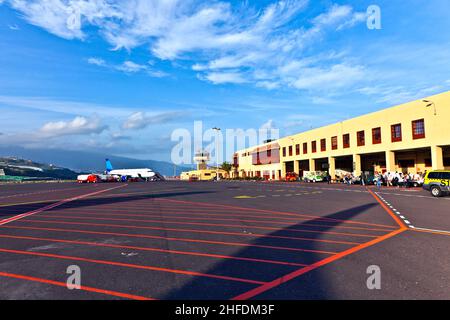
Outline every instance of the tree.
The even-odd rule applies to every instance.
[[[224,161],[220,168],[229,174],[232,169],[232,167],[231,163],[229,163],[225,161],[225,163]]]

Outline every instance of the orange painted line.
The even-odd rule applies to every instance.
[[[73,190],[81,190],[78,188],[68,188],[64,189],[55,189],[43,191],[17,194],[10,195],[0,196],[0,199],[10,198],[14,197],[23,196],[34,195],[38,195],[48,193],[60,192],[64,191]]]
[[[286,262],[282,261],[271,260],[252,258],[240,257],[236,257],[224,255],[194,252],[174,250],[170,250],[146,247],[133,246],[129,246],[99,243],[83,241],[67,240],[63,239],[47,238],[34,237],[22,236],[4,235],[0,235],[0,238],[18,239],[27,240],[44,241],[60,243],[67,243],[100,247],[105,247],[127,249],[156,252],[160,252],[173,254],[186,255],[205,257],[234,260],[254,262],[283,265],[294,266],[307,266],[307,264]]]
[[[49,210],[62,205],[66,203],[85,198],[102,193],[126,186],[127,185],[121,185],[121,186],[105,189],[90,193],[70,198],[51,204],[35,210],[18,215],[7,219],[0,220],[0,226],[7,224],[11,222],[15,221],[40,213],[44,211]]]
[[[283,239],[303,241],[318,242],[330,243],[337,244],[354,245],[358,245],[360,243],[353,242],[330,240],[310,238],[298,237],[278,236],[262,234],[251,234],[231,232],[225,232],[205,230],[191,229],[186,229],[164,228],[160,227],[140,226],[128,225],[106,224],[89,223],[79,222],[54,221],[52,220],[41,220],[31,219],[33,220],[20,221],[18,222],[25,223],[48,223],[63,224],[76,225],[99,226],[112,227],[132,229],[143,229],[150,230],[171,231],[178,232],[199,233],[221,235],[229,235],[246,237],[261,238],[270,238]]]
[[[232,300],[246,300],[254,297],[262,293],[272,289],[280,285],[296,278],[311,271],[335,261],[339,260],[349,255],[374,245],[399,234],[405,231],[405,229],[398,229],[378,238],[351,248],[335,255],[314,263],[309,266],[299,269],[293,272],[269,282],[232,298]]]
[[[164,199],[163,201],[180,203],[184,203],[192,205],[198,205],[218,207],[234,209],[238,209],[244,211],[264,212],[269,213],[285,215],[296,216],[302,216],[321,219],[346,223],[359,224],[377,226],[389,228],[391,229],[396,227],[385,225],[377,224],[355,221],[350,221],[339,219],[329,218],[318,216],[300,214],[287,212],[267,210],[263,209],[258,209],[242,207],[226,205],[216,204],[212,204],[197,202],[186,201],[170,199]]]
[[[227,218],[212,218],[209,216],[240,217],[248,217],[253,218],[253,216],[228,214],[192,213],[186,213],[182,212],[178,213],[168,213],[163,211],[156,213],[152,212],[145,214],[110,213],[108,209],[108,213],[104,213],[96,211],[91,211],[83,209],[84,210],[65,210],[61,213],[70,213],[92,215],[127,217],[151,217],[163,214],[165,219],[203,220],[220,221],[236,221],[277,225],[292,225],[298,223],[299,220],[306,221],[311,221],[315,222],[315,220],[311,220],[307,218],[300,218],[296,219],[286,218],[282,220],[290,220],[290,222],[279,222],[280,219],[274,220],[262,220]],[[335,225],[312,223],[302,223],[303,226],[319,227],[326,228],[330,227],[333,228],[337,228],[353,230],[360,230],[386,232],[390,230],[387,229],[375,228],[355,227]],[[177,216],[179,215],[185,215],[202,216],[200,217],[195,217]],[[122,210],[121,212],[130,212],[128,211]],[[176,215],[175,217],[171,217],[170,215]],[[269,219],[268,217],[263,219]]]
[[[369,189],[367,189],[368,191],[383,208],[393,219],[399,226],[400,228],[405,230],[409,228],[404,224],[402,220],[397,217],[390,208],[387,207],[379,198],[374,192]]]
[[[137,219],[115,218],[104,218],[80,216],[58,215],[53,214],[49,215],[41,215],[41,217],[48,218],[76,219],[96,220],[107,221],[118,221],[137,222],[158,223],[182,225],[210,226],[215,227],[243,228],[267,230],[284,231],[290,232],[311,233],[329,234],[333,235],[346,236],[362,237],[369,238],[375,238],[378,236],[361,234],[351,233],[347,233],[327,231],[322,231],[292,228],[287,230],[281,230],[280,228],[272,227],[266,227],[247,225],[246,226],[230,224],[217,224],[197,222],[177,222],[161,220],[151,220]]]
[[[158,207],[158,213],[162,210],[168,209],[173,210],[181,210],[184,212],[211,212],[211,209],[205,208],[198,208],[192,209],[192,205],[196,205],[214,207],[217,212],[223,211],[227,214],[229,209],[245,211],[251,211],[254,213],[268,214],[275,215],[285,215],[299,217],[304,217],[313,218],[318,220],[337,221],[343,223],[358,224],[375,226],[387,228],[391,229],[395,229],[395,227],[386,225],[375,224],[356,221],[349,221],[340,219],[336,219],[312,215],[309,215],[297,213],[276,211],[243,207],[224,205],[203,203],[197,202],[185,201],[169,199],[164,199],[164,201],[175,201],[183,203],[189,204],[189,206],[178,205],[170,207]],[[130,205],[127,206],[126,210],[121,210],[114,207],[109,208],[110,204],[103,207],[106,209],[116,211],[124,211],[129,212],[130,210],[143,209],[149,212],[149,204],[143,204],[142,206]],[[150,203],[154,205],[156,202],[159,206],[162,199],[156,199],[159,201]],[[166,203],[162,203],[162,205],[166,205]]]
[[[450,236],[450,232],[443,232],[427,230],[413,229],[409,229],[409,231],[419,232],[424,233],[428,233],[441,235]]]
[[[101,260],[85,258],[81,257],[67,256],[54,254],[35,252],[8,249],[0,248],[0,252],[16,254],[23,255],[27,255],[44,257],[57,259],[70,260],[80,261],[98,264],[116,266],[129,268],[163,272],[170,273],[192,276],[211,278],[231,281],[254,284],[264,284],[265,282],[253,280],[234,277],[223,276],[203,273],[191,271],[163,268],[151,266],[131,264],[118,262]]]
[[[184,242],[199,243],[230,246],[245,247],[252,247],[275,250],[283,250],[297,252],[306,252],[322,254],[330,254],[328,255],[336,254],[337,252],[308,249],[277,246],[262,245],[233,242],[228,242],[196,239],[167,237],[151,235],[119,233],[81,230],[73,229],[49,228],[32,227],[16,226],[2,226],[1,228],[17,229],[30,230],[38,230],[47,231],[80,233],[85,234],[106,235],[110,235],[126,237],[150,239],[158,239],[170,241]]]
[[[123,293],[115,291],[100,289],[92,287],[86,286],[80,286],[80,290],[91,292],[104,294],[106,295],[129,299],[136,300],[154,300],[156,299],[141,296]],[[5,277],[23,280],[41,283],[67,288],[67,283],[61,282],[40,278],[22,275],[3,272],[0,272],[0,277]]]
[[[167,210],[171,210],[196,213],[203,212],[210,214],[211,209],[207,208],[198,208],[192,209],[192,204],[197,204],[209,206],[219,206],[221,207],[215,208],[213,212],[218,212],[229,213],[230,208],[235,210],[237,209],[248,212],[253,210],[253,213],[260,213],[259,218],[262,214],[272,216],[277,215],[276,219],[288,219],[286,218],[277,217],[280,215],[286,215],[296,217],[298,218],[303,217],[313,218],[317,220],[330,221],[344,223],[364,225],[381,227],[391,229],[395,229],[395,227],[386,225],[377,224],[355,221],[349,221],[340,219],[336,219],[318,216],[308,215],[297,213],[287,212],[283,212],[259,209],[223,205],[219,205],[200,203],[196,202],[184,201],[191,205],[185,206],[178,205],[171,207],[158,207],[158,211],[155,213],[168,212]],[[127,209],[119,209],[108,204],[101,207],[103,208],[101,209],[118,212],[128,212],[132,210],[146,209],[144,212],[153,212],[149,206],[151,204],[152,206],[156,204],[161,205],[159,201],[152,201],[150,204],[144,204],[141,206],[131,205],[133,204],[127,205]],[[163,199],[167,201],[178,201],[180,200],[167,199]],[[140,199],[135,201],[141,201]],[[162,205],[166,205],[164,202]]]

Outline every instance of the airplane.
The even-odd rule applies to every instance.
[[[106,159],[106,172],[108,175],[115,176],[122,178],[124,177],[139,178],[145,180],[151,180],[156,177],[158,177],[158,175],[152,170],[148,168],[138,169],[113,169],[113,167],[109,159]]]

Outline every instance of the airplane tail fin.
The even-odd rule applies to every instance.
[[[113,167],[109,159],[106,159],[106,171],[109,172],[113,170]]]

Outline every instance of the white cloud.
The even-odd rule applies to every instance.
[[[100,58],[90,57],[92,58],[88,58],[87,61],[90,64],[100,66],[106,66],[106,64],[105,60],[104,60]]]
[[[116,66],[116,69],[122,71],[129,73],[135,73],[147,69],[147,66],[145,65],[141,65],[131,61],[125,61],[122,65]]]
[[[199,72],[198,78],[216,84],[239,83],[252,83],[262,88],[273,89],[285,86],[302,89],[306,87],[306,79],[292,79],[292,73],[276,73],[295,61],[302,61],[304,57],[304,49],[314,45],[325,33],[328,29],[341,30],[353,26],[362,21],[366,13],[356,12],[348,5],[333,5],[327,10],[309,21],[295,20],[308,5],[309,0],[292,0],[276,1],[259,10],[252,7],[247,3],[237,6],[225,1],[183,0],[136,0],[123,2],[118,0],[28,0],[8,0],[11,6],[22,13],[27,21],[56,35],[68,39],[87,39],[87,27],[94,27],[103,38],[111,44],[114,50],[125,49],[129,50],[142,45],[149,46],[152,57],[162,60],[174,60],[181,59],[193,62],[193,70]],[[129,73],[146,72],[151,76],[160,77],[168,75],[163,72],[150,69],[148,64],[141,64],[131,61],[126,61],[120,65],[112,65],[107,67]],[[321,73],[321,78],[326,78],[320,60],[310,67]],[[87,61],[93,65],[107,66],[106,62],[98,58],[91,58]],[[336,69],[343,63],[337,62]]]
[[[146,72],[150,77],[160,78],[169,76],[169,74],[165,72],[159,70],[155,70],[152,68],[150,63],[146,64],[139,64],[135,62],[129,60],[125,61],[121,64],[116,65],[112,64],[109,64],[104,60],[100,58],[92,57],[87,59],[87,61],[89,64],[107,68],[123,72],[130,74],[141,72]]]
[[[201,79],[203,79],[211,82],[214,84],[225,84],[227,83],[240,84],[248,82],[241,73],[237,72],[211,72],[199,77]]]
[[[306,68],[301,70],[301,75],[290,83],[291,86],[298,89],[317,90],[339,88],[345,87],[358,82],[364,77],[364,68],[360,66],[354,66],[343,64],[332,65],[330,68]]]
[[[167,123],[179,119],[187,114],[183,112],[179,112],[173,111],[175,112],[167,112],[155,114],[150,114],[143,112],[136,112],[130,115],[127,120],[123,123],[122,128],[130,130],[142,129],[147,127],[151,125],[157,125]]]
[[[99,118],[95,117],[89,118],[79,116],[70,121],[47,122],[38,132],[45,137],[58,137],[72,135],[98,134],[102,132],[107,129],[107,126],[102,125]]]

